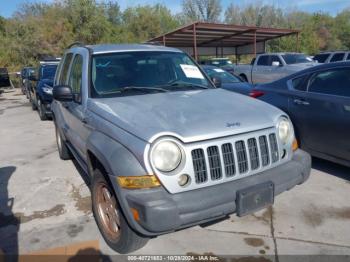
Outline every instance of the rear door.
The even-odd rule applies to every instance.
[[[289,106],[294,118],[297,119],[297,128],[299,128],[303,145],[308,149],[341,159],[350,160],[350,140],[347,138],[350,131],[350,67],[332,69],[319,71],[311,75],[306,82],[306,92],[297,92],[291,99]]]

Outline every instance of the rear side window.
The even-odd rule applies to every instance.
[[[345,59],[349,61],[350,59],[350,52],[347,56],[347,59]]]
[[[350,68],[335,69],[320,72],[314,74],[311,78],[309,82],[308,91],[310,92],[326,94],[341,96],[350,97]]]
[[[328,58],[330,55],[331,54],[319,54],[315,56],[314,56],[313,60],[317,61],[319,63],[325,63]]]
[[[331,62],[335,62],[342,61],[344,57],[345,53],[338,53],[334,54],[330,61]]]
[[[60,73],[59,80],[59,85],[63,85],[67,84],[68,76],[67,76],[70,64],[71,64],[72,59],[73,55],[72,53],[68,53],[65,57],[62,67],[62,69]]]
[[[82,77],[82,70],[83,60],[81,55],[76,55],[73,61],[70,74],[69,81],[68,85],[71,87],[73,94],[79,94],[81,93]]]
[[[308,76],[306,75],[296,78],[295,77],[292,81],[292,85],[293,89],[300,91],[306,91],[307,86],[306,82],[307,82],[306,80]]]
[[[262,66],[268,66],[269,64],[269,56],[260,56],[258,60],[258,61],[257,65]]]

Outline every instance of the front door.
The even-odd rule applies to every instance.
[[[83,59],[80,54],[76,54],[74,57],[69,76],[68,85],[71,87],[74,98],[72,102],[67,103],[67,108],[66,106],[67,114],[67,121],[69,128],[69,141],[74,147],[77,152],[84,161],[86,161],[86,145],[87,129],[85,125],[85,111],[82,102],[82,77]]]

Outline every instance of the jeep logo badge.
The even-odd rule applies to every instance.
[[[228,123],[227,122],[226,127],[230,128],[233,127],[237,127],[241,126],[241,123],[239,122],[231,122],[233,123]]]

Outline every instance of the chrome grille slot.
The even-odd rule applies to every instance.
[[[248,144],[249,155],[250,159],[251,169],[254,170],[258,169],[260,165],[259,160],[259,154],[257,146],[257,143],[255,138],[251,138],[247,140]]]
[[[192,158],[195,176],[195,182],[198,183],[203,183],[207,181],[207,172],[205,160],[204,151],[201,149],[195,149],[191,151],[192,157]]]
[[[260,150],[261,152],[262,166],[267,166],[270,162],[269,151],[268,144],[266,136],[260,136],[259,139]]]
[[[238,163],[238,169],[240,174],[242,174],[248,171],[248,163],[246,150],[244,141],[237,141],[235,144],[237,157]]]
[[[235,159],[233,150],[232,145],[231,143],[227,143],[222,145],[222,151],[224,163],[226,177],[231,177],[235,175]]]
[[[222,176],[221,163],[220,159],[219,150],[217,146],[212,146],[207,148],[208,159],[209,161],[210,171],[211,179],[214,180],[220,179]]]
[[[271,158],[273,163],[277,162],[279,159],[279,155],[277,142],[276,135],[274,134],[270,134],[269,136],[270,148],[271,154]]]

